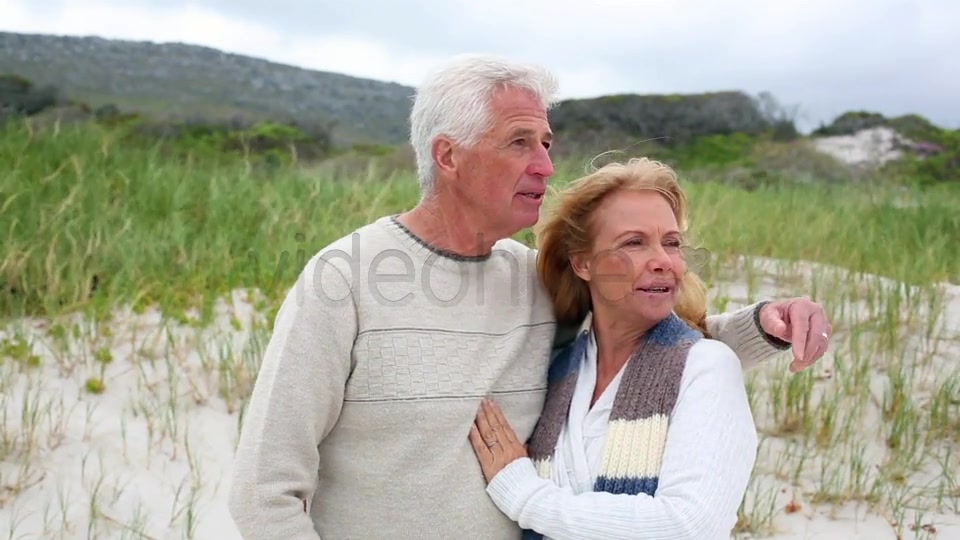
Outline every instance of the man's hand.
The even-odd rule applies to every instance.
[[[826,317],[824,310],[820,305],[806,298],[793,298],[768,303],[762,307],[759,316],[760,325],[765,332],[772,336],[792,344],[794,360],[790,365],[790,371],[796,373],[814,364],[827,351],[832,333],[832,328]]]

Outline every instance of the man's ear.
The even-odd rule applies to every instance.
[[[584,254],[579,254],[570,256],[570,265],[575,274],[581,279],[587,282],[591,280],[589,269],[589,258]]]
[[[438,171],[444,171],[450,173],[456,170],[456,164],[454,158],[454,145],[449,139],[443,136],[436,137],[431,146],[431,154],[436,167]]]

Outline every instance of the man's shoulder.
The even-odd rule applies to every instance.
[[[389,217],[381,217],[371,222],[358,226],[334,239],[317,251],[315,255],[319,256],[326,252],[341,251],[352,254],[361,249],[386,243],[393,239],[386,227]]]
[[[507,238],[497,241],[492,248],[492,258],[509,258],[524,263],[524,266],[531,268],[535,267],[537,251],[525,244],[511,238]]]
[[[536,250],[521,242],[512,238],[505,238],[498,241],[494,244],[494,250],[499,250],[525,254],[532,253],[536,254]]]
[[[366,259],[372,258],[377,252],[381,252],[392,247],[399,247],[394,236],[390,234],[385,222],[390,217],[382,217],[353,229],[334,239],[313,253],[311,259],[322,259],[326,261],[332,261],[338,259],[348,262],[355,257]]]
[[[369,259],[372,253],[391,248],[391,237],[384,226],[384,220],[389,218],[383,217],[353,229],[334,239],[311,254],[302,269],[304,273],[319,281],[340,280],[352,281],[352,274],[356,270],[362,259]]]

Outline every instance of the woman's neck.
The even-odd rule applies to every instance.
[[[596,336],[598,381],[607,376],[611,378],[616,375],[634,352],[638,343],[650,326],[637,323],[634,317],[626,316],[595,302],[594,303],[592,326]]]

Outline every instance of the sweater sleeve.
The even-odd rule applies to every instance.
[[[341,412],[345,384],[350,372],[352,347],[357,331],[356,311],[346,278],[332,263],[323,261],[318,255],[311,259],[282,303],[247,407],[234,461],[229,498],[229,512],[242,538],[249,540],[319,540],[306,507],[314,492],[319,461],[318,447],[333,427]]]
[[[668,431],[656,496],[589,492],[578,494],[538,476],[530,458],[514,460],[491,480],[487,491],[498,508],[523,528],[533,530],[555,540],[592,539],[601,540],[634,539],[678,540],[683,539],[729,539],[755,463],[758,440],[744,385],[740,361],[728,347],[714,340],[700,340],[693,349],[682,379],[681,388]]]
[[[722,342],[732,349],[740,359],[743,371],[748,371],[768,361],[780,353],[790,348],[791,344],[767,334],[759,324],[759,311],[769,301],[761,301],[737,310],[720,314],[707,316],[706,321],[707,330],[714,339]]]

